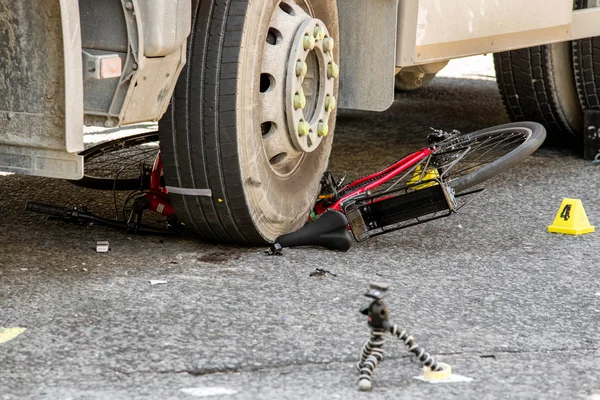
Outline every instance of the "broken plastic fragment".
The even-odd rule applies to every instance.
[[[97,253],[105,253],[109,251],[110,250],[108,241],[97,241],[97,244],[96,249]]]

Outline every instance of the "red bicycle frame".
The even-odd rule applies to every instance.
[[[148,192],[143,195],[149,202],[149,210],[168,217],[176,213],[169,201],[168,192],[164,186],[161,186],[161,179],[163,172],[161,156],[159,151],[154,162],[150,178],[150,187]]]
[[[329,209],[339,211],[343,211],[344,203],[355,197],[363,194],[391,180],[432,154],[431,148],[424,148],[405,157],[383,170],[362,178],[355,180],[344,187],[340,192],[346,192],[357,186],[358,188],[343,196],[330,206],[326,207],[321,204],[317,204],[315,208],[319,215]],[[370,182],[367,184],[363,183]]]

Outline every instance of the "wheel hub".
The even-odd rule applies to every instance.
[[[330,131],[329,123],[331,114],[336,107],[335,89],[340,70],[334,59],[334,40],[330,35],[324,22],[309,15],[297,4],[284,1],[277,7],[271,20],[263,55],[260,83],[260,102],[261,126],[265,152],[274,171],[281,176],[292,173],[299,164],[304,154],[315,151]]]
[[[334,92],[337,75],[337,69],[333,57],[333,49],[334,43],[322,21],[312,18],[307,20],[299,27],[291,50],[287,76],[286,105],[289,134],[296,148],[301,151],[310,152],[315,150],[329,131],[328,123],[330,114],[335,108]],[[328,67],[336,70],[328,76]]]

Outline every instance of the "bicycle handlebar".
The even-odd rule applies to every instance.
[[[50,215],[55,217],[64,218],[68,217],[69,209],[55,206],[47,204],[28,201],[26,204],[26,210],[40,213]]]
[[[146,234],[167,235],[177,235],[179,232],[175,230],[162,229],[135,223],[130,223],[101,217],[88,212],[84,209],[72,208],[74,209],[59,207],[47,204],[28,201],[26,204],[26,210],[49,215],[55,217],[71,222],[81,223],[84,222],[93,222],[129,232]]]

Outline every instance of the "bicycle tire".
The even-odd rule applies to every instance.
[[[503,155],[490,162],[484,164],[466,174],[454,177],[457,173],[456,166],[452,167],[454,171],[450,171],[449,176],[448,185],[453,188],[457,194],[465,190],[473,187],[505,171],[519,163],[538,149],[542,144],[546,137],[546,130],[541,124],[533,122],[517,122],[487,128],[461,136],[458,143],[459,146],[471,146],[480,143],[485,143],[481,141],[507,134],[514,134],[525,135],[523,142],[518,144],[515,148]],[[448,143],[442,142],[438,145],[442,151],[447,147],[457,146],[456,142],[452,143],[452,138]],[[475,151],[471,149],[467,156],[472,155]]]
[[[84,157],[84,177],[80,180],[74,180],[68,181],[78,186],[98,190],[111,190],[124,191],[149,188],[149,176],[144,176],[140,170],[140,162],[152,166],[158,152],[158,145],[159,137],[157,132],[148,132],[104,142],[89,148],[79,154]],[[156,142],[156,149],[143,149],[139,146],[149,145]],[[89,168],[95,163],[99,164],[97,168]]]

